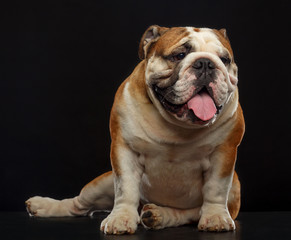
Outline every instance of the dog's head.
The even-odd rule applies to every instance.
[[[235,63],[232,50],[224,29],[218,30],[203,28],[184,27],[174,28],[167,28],[156,26],[152,26],[147,29],[142,38],[139,51],[140,58],[147,62],[145,76],[148,94],[150,98],[161,114],[168,121],[189,126],[206,126],[214,122],[227,103],[237,84],[237,67]]]

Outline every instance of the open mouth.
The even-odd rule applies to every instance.
[[[216,105],[211,91],[208,91],[207,87],[203,87],[197,91],[195,91],[193,95],[189,100],[182,104],[174,104],[166,100],[162,93],[163,91],[156,86],[154,88],[156,95],[163,106],[166,110],[174,114],[179,118],[186,118],[190,119],[194,123],[199,123],[203,124],[207,123],[217,115],[222,107]]]

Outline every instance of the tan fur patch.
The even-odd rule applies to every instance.
[[[138,99],[140,101],[138,102],[147,103],[151,103],[151,101],[149,97],[148,97],[146,84],[145,81],[145,74],[146,62],[144,61],[142,61],[134,70],[130,77],[128,79],[130,83],[129,87],[129,91],[134,99]]]
[[[111,150],[110,155],[112,168],[114,173],[115,173],[118,177],[121,173],[118,161],[119,161],[118,157],[117,148],[118,145],[123,144],[123,139],[122,141],[121,133],[120,122],[117,109],[119,109],[117,105],[121,105],[124,104],[122,95],[124,90],[125,85],[128,80],[125,80],[121,85],[116,93],[115,98],[114,104],[111,111],[110,118],[110,124],[111,144]]]
[[[151,55],[155,52],[156,52],[156,54],[160,56],[164,56],[170,54],[172,47],[173,46],[174,46],[181,41],[181,40],[189,35],[189,33],[186,28],[180,27],[174,27],[169,30],[163,35],[161,37],[156,43],[151,50],[152,51],[148,54]]]
[[[241,203],[240,185],[240,183],[236,172],[234,172],[232,187],[230,193],[230,197],[228,203],[228,209],[231,216],[234,221],[238,215],[240,209]]]
[[[237,118],[236,119],[236,124],[230,134],[226,140],[223,144],[219,146],[218,150],[224,154],[224,158],[223,167],[221,170],[220,176],[223,178],[229,176],[232,172],[233,171],[236,159],[237,149],[242,139],[244,132],[244,120],[242,110],[240,105],[239,103],[236,113],[233,117]]]

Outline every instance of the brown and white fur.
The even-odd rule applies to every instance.
[[[69,199],[57,200],[35,196],[26,201],[27,209],[31,216],[44,217],[67,216],[87,216],[95,210],[113,209],[101,225],[101,231],[107,234],[135,233],[139,222],[146,228],[159,229],[197,222],[199,231],[227,231],[236,229],[234,221],[238,214],[240,206],[240,183],[234,169],[236,160],[237,150],[244,132],[244,119],[238,99],[237,78],[237,69],[229,42],[224,29],[218,30],[191,27],[169,28],[150,26],[141,39],[139,54],[142,60],[131,74],[121,85],[116,94],[110,118],[111,148],[111,158],[112,170],[98,177],[84,187],[79,196]],[[204,121],[197,119],[186,106],[189,100],[203,86],[208,91],[219,110],[210,120]],[[197,73],[200,65],[199,59],[212,61],[209,82],[202,82]],[[167,104],[179,106],[179,113],[167,107]],[[140,214],[137,209],[141,203],[143,207]]]

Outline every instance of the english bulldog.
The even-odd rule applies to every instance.
[[[70,199],[58,200],[36,196],[25,201],[30,216],[48,217],[89,215],[97,210],[112,209],[111,213],[102,221],[100,229],[106,234],[118,234],[135,233],[140,222],[147,229],[159,229],[197,222],[199,231],[231,231],[235,229],[234,220],[237,216],[240,208],[240,183],[234,169],[238,148],[244,133],[244,117],[238,100],[237,69],[233,54],[225,29],[218,30],[206,28],[182,27],[167,28],[154,25],[148,28],[142,37],[139,48],[140,62],[129,77],[121,85],[116,94],[110,117],[111,148],[110,152],[112,171],[103,174],[89,183],[81,190],[80,195]]]

